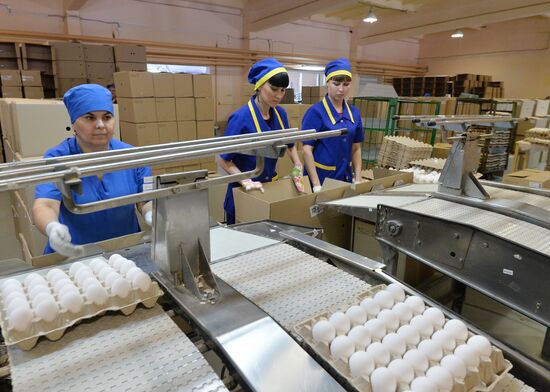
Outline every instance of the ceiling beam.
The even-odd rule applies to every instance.
[[[433,6],[427,7],[412,15],[398,15],[386,20],[381,19],[375,24],[367,26],[363,24],[358,27],[358,44],[363,45],[446,31],[463,28],[474,27],[511,20],[536,16],[550,12],[550,1],[525,0],[519,3],[515,0],[463,0],[459,2],[450,2],[444,9]]]
[[[63,0],[63,3],[64,11],[78,11],[85,5],[88,0]]]
[[[249,1],[243,10],[244,18],[247,22],[249,32],[254,32],[263,30],[311,16],[316,14],[320,14],[334,9],[356,4],[358,0],[344,0],[340,1],[328,0],[280,0],[276,1],[270,0],[257,0],[253,1]]]

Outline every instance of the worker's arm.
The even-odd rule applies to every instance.
[[[147,201],[149,202],[142,202],[136,203],[136,207],[143,217],[146,223],[150,226],[152,226],[152,201]]]
[[[353,143],[352,148],[352,163],[354,175],[354,181],[357,182],[361,182],[362,180],[361,172],[362,170],[362,162],[361,147],[361,143]]]
[[[33,218],[35,224],[39,231],[47,236],[46,229],[47,224],[53,221],[58,221],[59,214],[61,202],[57,200],[44,198],[35,199],[32,210]]]
[[[220,167],[228,173],[231,174],[237,174],[242,172],[232,161],[226,160],[218,156],[216,160]],[[263,194],[264,190],[261,182],[257,181],[253,181],[252,179],[246,179],[239,182],[242,187],[247,191],[254,189],[259,189]]]
[[[289,157],[294,165],[294,167],[298,167],[302,168],[304,166],[303,165],[298,154],[297,148],[295,144],[294,146],[290,147],[287,149],[287,153]]]
[[[320,191],[321,184],[318,176],[316,168],[314,164],[313,150],[313,146],[304,144],[303,149],[304,155],[303,153],[304,158],[305,166],[310,180],[313,185],[313,191],[316,192]]]

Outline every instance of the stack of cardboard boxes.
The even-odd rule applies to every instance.
[[[314,104],[320,101],[324,97],[326,88],[323,86],[302,86],[302,104]]]
[[[37,70],[20,70],[23,89],[24,97],[32,99],[41,99],[45,97],[43,85],[42,84],[41,71]]]
[[[142,46],[138,45],[114,45],[114,53],[115,67],[117,72],[124,71],[147,71],[146,49]]]
[[[22,98],[22,84],[20,72],[19,70],[0,70],[0,74],[1,96],[4,98]]]
[[[56,95],[61,98],[67,90],[73,87],[87,82],[86,68],[83,45],[78,43],[64,42],[53,42],[51,45],[53,64],[55,79]]]
[[[515,137],[515,141],[522,140],[526,135],[527,131],[533,128],[546,128],[550,126],[550,100],[536,99],[520,99],[515,101],[516,102],[515,109],[513,113],[513,117],[519,118],[516,128]]]
[[[21,46],[23,71],[36,71],[40,72],[40,84],[38,84],[38,79],[34,79],[34,84],[28,84],[28,86],[33,87],[43,86],[43,98],[55,98],[55,80],[53,71],[51,46],[46,45],[22,43]],[[24,95],[29,98],[39,98],[38,89],[33,88],[29,96]],[[25,86],[25,82],[23,79],[23,86]]]
[[[87,82],[104,86],[106,86],[113,83],[113,75],[115,71],[113,48],[112,46],[104,45],[83,45],[84,57],[86,68],[86,72]]]
[[[8,70],[21,69],[22,66],[20,52],[17,43],[0,43],[0,70]]]

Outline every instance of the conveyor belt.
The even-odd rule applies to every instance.
[[[139,308],[131,315],[109,314],[90,322],[85,322],[69,330],[60,341],[53,342],[43,339],[32,351],[23,351],[14,346],[9,346],[13,391],[50,391],[54,392],[75,391],[108,391],[112,392],[133,391],[228,391],[194,345],[162,310],[159,306],[150,309]]]
[[[292,329],[295,325],[333,307],[350,301],[355,296],[367,290],[371,285],[314,257],[287,244],[279,244],[243,255],[212,265],[213,272],[239,292],[257,305],[288,330]]]

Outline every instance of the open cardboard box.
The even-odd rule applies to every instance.
[[[543,188],[550,189],[550,171],[546,171],[533,169],[526,169],[519,171],[515,172],[506,174],[503,179],[503,183],[522,186],[534,188],[538,189]]]

